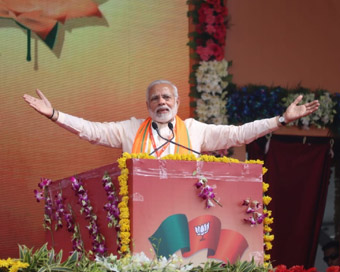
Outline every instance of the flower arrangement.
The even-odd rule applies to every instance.
[[[74,177],[71,177],[72,188],[76,193],[78,197],[78,202],[81,206],[80,212],[85,215],[85,217],[89,222],[87,229],[89,230],[90,236],[92,239],[92,250],[95,255],[99,254],[100,255],[104,254],[107,250],[105,246],[105,238],[100,232],[97,222],[97,217],[94,212],[86,190],[84,188],[82,182]]]
[[[222,124],[227,124],[226,101],[227,93],[226,88],[231,80],[232,76],[228,74],[228,66],[230,65],[224,58],[224,51],[227,26],[227,19],[228,11],[225,5],[225,1],[217,0],[191,0],[187,2],[192,7],[187,16],[192,19],[195,30],[189,34],[190,40],[188,44],[194,53],[191,56],[195,63],[192,67],[192,72],[190,76],[193,86],[191,89],[191,96],[196,98],[193,104],[197,119],[205,123]]]
[[[121,169],[121,173],[118,178],[119,184],[119,195],[121,196],[121,200],[118,205],[119,213],[119,230],[117,231],[118,241],[118,250],[122,257],[130,257],[130,219],[129,208],[128,203],[129,205],[128,186],[128,176],[129,172],[126,165],[126,160],[131,158],[150,159],[154,159],[156,158],[147,154],[131,154],[124,152],[122,156],[117,160],[119,168]]]
[[[20,269],[22,268],[26,268],[30,265],[29,264],[25,262],[21,262],[20,260],[16,260],[11,258],[7,258],[6,260],[1,260],[0,258],[0,271],[5,271],[16,272]]]
[[[14,272],[21,271],[25,272],[44,271],[88,272],[106,272],[113,271],[117,272],[124,271],[135,271],[146,272],[155,271],[172,272],[176,271],[205,272],[244,272],[248,271],[257,272],[318,272],[314,267],[306,269],[302,266],[295,266],[288,268],[282,264],[275,267],[258,264],[254,260],[250,261],[238,261],[234,264],[210,261],[195,266],[191,264],[183,264],[182,260],[175,255],[170,258],[149,259],[144,253],[141,253],[123,258],[111,255],[107,256],[98,256],[94,259],[88,258],[86,254],[80,255],[76,251],[63,262],[62,261],[63,251],[56,253],[53,249],[49,250],[46,244],[35,250],[19,245],[19,259],[13,259],[9,258],[4,260],[0,259],[0,272]],[[333,266],[327,268],[326,272],[340,272],[340,266]]]
[[[206,201],[206,207],[209,208],[214,206],[214,205],[213,201],[222,207],[221,203],[216,199],[215,194],[212,187],[208,185],[208,181],[205,177],[201,176],[195,184],[195,187],[200,190],[199,194],[197,195],[201,198]],[[196,173],[193,174],[196,175]]]
[[[193,51],[191,55],[192,65],[192,71],[190,75],[191,90],[190,95],[196,99],[190,104],[195,110],[196,117],[199,121],[216,124],[240,124],[259,119],[272,117],[282,114],[287,106],[295,99],[298,94],[304,94],[303,103],[317,98],[320,102],[320,107],[318,111],[291,124],[306,129],[311,127],[322,128],[329,128],[336,135],[340,134],[340,93],[331,94],[326,90],[317,90],[313,91],[299,86],[294,89],[285,89],[281,87],[256,86],[252,85],[237,87],[232,83],[232,76],[226,71],[231,64],[224,59],[225,43],[228,21],[228,11],[224,0],[188,0],[190,10],[187,15],[191,20],[194,30],[189,33],[190,40],[188,44]]]

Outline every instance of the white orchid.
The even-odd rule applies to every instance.
[[[195,75],[197,84],[196,87],[197,91],[200,95],[200,97],[196,102],[196,112],[198,120],[206,123],[223,124],[227,124],[226,107],[227,102],[226,97],[227,92],[226,89],[229,83],[227,79],[228,73],[228,62],[225,60],[219,61],[213,60],[215,61],[201,61]]]

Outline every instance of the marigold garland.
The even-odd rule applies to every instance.
[[[122,156],[117,160],[119,168],[121,169],[121,173],[118,178],[119,184],[119,195],[121,196],[121,200],[118,205],[119,211],[119,230],[117,234],[119,242],[119,247],[118,251],[122,257],[126,257],[130,256],[130,251],[131,253],[130,246],[131,238],[130,227],[130,214],[128,204],[129,204],[128,187],[128,180],[129,170],[127,169],[126,162],[127,159],[137,158],[140,159],[155,159],[155,157],[149,155],[144,153],[136,154],[131,154],[124,152]]]

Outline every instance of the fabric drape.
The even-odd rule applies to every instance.
[[[266,139],[262,138],[248,145],[247,150],[249,159],[263,159],[268,170],[264,177],[264,181],[270,184],[268,195],[273,198],[268,208],[273,211],[274,222],[271,226],[275,237],[273,244],[273,249],[269,252],[274,266],[284,264],[290,267],[294,265],[303,265],[307,268],[314,266],[314,262],[316,254],[319,233],[324,212],[330,175],[331,156],[330,155],[330,138],[280,136],[273,135],[270,141],[267,153],[264,152],[266,143]]]

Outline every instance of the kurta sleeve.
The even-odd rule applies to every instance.
[[[117,148],[121,148],[127,152],[131,152],[134,139],[137,131],[139,127],[143,120],[132,118],[129,120],[117,122],[93,122],[61,112],[59,112],[59,116],[56,122],[58,125],[73,133],[77,135],[82,139],[89,141],[91,143],[111,147]]]
[[[239,126],[229,125],[221,125],[205,124],[192,119],[187,119],[190,120],[188,123],[190,137],[193,143],[193,147],[194,147],[203,151],[212,151],[219,150],[250,143],[256,139],[278,129],[278,125],[275,117],[272,118],[264,119],[251,122]]]

